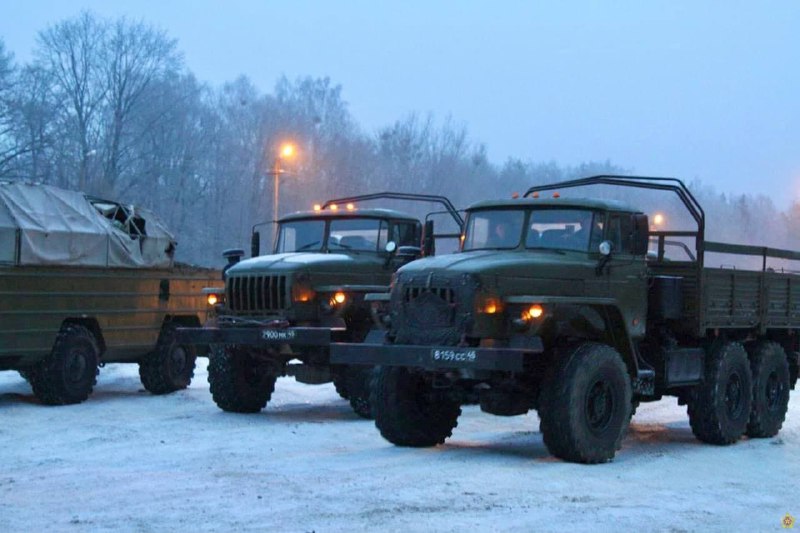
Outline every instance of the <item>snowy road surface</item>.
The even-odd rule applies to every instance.
[[[110,365],[102,369],[94,395],[82,405],[49,408],[37,404],[25,382],[14,372],[0,372],[0,531],[317,531],[683,531],[781,531],[781,519],[787,512],[800,519],[800,399],[793,395],[786,424],[776,439],[746,440],[728,448],[705,445],[693,439],[684,409],[672,399],[640,407],[622,449],[613,463],[594,466],[570,464],[549,457],[539,432],[536,413],[506,419],[481,413],[477,407],[466,407],[452,438],[445,445],[432,449],[402,449],[383,441],[371,422],[357,418],[330,385],[306,386],[281,378],[269,407],[257,415],[224,414],[213,403],[207,389],[205,360],[201,360],[191,388],[172,395],[156,397],[142,391],[135,365]]]

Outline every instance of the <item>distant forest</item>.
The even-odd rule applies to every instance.
[[[471,137],[466,127],[452,119],[412,113],[376,131],[364,131],[350,114],[341,87],[327,78],[278,79],[271,93],[261,93],[245,75],[218,88],[201,82],[187,69],[176,41],[163,31],[140,21],[104,19],[88,12],[41,30],[31,63],[19,65],[0,39],[0,179],[42,182],[148,207],[158,213],[178,237],[180,261],[220,266],[222,249],[247,246],[252,224],[273,218],[271,172],[282,141],[289,140],[297,146],[296,157],[282,161],[280,213],[303,209],[333,197],[387,190],[447,195],[459,208],[479,199],[510,196],[535,184],[601,173],[647,173],[607,161],[590,161],[567,167],[546,161],[510,159],[500,164],[487,161],[485,146]],[[689,185],[707,212],[708,239],[800,249],[800,203],[782,213],[767,196],[753,194],[730,196],[694,179]],[[669,229],[688,229],[676,199],[654,194],[599,190],[580,193],[622,198],[649,212],[663,212]],[[395,204],[422,215],[421,207]]]

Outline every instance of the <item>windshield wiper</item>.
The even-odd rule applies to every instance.
[[[544,247],[526,247],[526,249],[531,250],[539,250],[550,251],[561,255],[565,255],[566,254],[565,250],[561,249]]]
[[[315,242],[308,243],[295,250],[295,252],[303,251],[320,244],[320,241],[313,241]]]

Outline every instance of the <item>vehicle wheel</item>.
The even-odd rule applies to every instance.
[[[427,447],[442,444],[452,433],[453,428],[457,427],[457,419],[461,412],[460,405],[446,391],[434,389],[424,373],[415,371],[402,367],[378,367],[374,375],[371,394],[371,402],[377,428],[385,439],[398,446]]]
[[[367,419],[373,419],[370,401],[370,382],[374,366],[354,365],[349,367],[345,372],[346,380],[346,388],[348,392],[348,398],[353,411],[360,416]]]
[[[33,391],[42,403],[50,405],[76,404],[85,401],[91,393],[96,382],[100,353],[97,342],[93,334],[83,326],[72,324],[63,326],[56,339],[51,353],[28,373]]]
[[[550,452],[555,456],[568,461],[593,464],[610,461],[620,447],[630,421],[632,389],[629,374],[619,353],[607,345],[586,342],[570,349],[557,359],[547,372],[543,382],[539,407],[540,427],[544,442]]]
[[[248,413],[256,413],[263,409],[271,397],[277,377],[268,366],[255,360],[243,350],[233,345],[213,345],[209,355],[208,379],[213,400],[222,409],[229,412]]]
[[[35,373],[35,367],[28,367],[30,368],[21,369],[17,371],[22,378],[26,380],[29,384],[32,382],[34,371]]]
[[[139,363],[139,373],[142,384],[148,391],[154,394],[164,394],[187,388],[193,378],[196,360],[196,349],[191,345],[179,344],[176,339],[175,326],[168,326],[163,329],[154,351],[146,355]]]
[[[335,389],[337,393],[342,399],[349,400],[350,396],[347,387],[348,373],[347,371],[349,367],[344,366],[337,370],[335,372],[333,376],[333,382]]]
[[[785,419],[789,399],[790,375],[787,357],[782,347],[774,342],[758,342],[754,348],[750,358],[753,386],[753,400],[746,432],[749,437],[758,438],[772,437],[779,432]]]
[[[746,351],[739,342],[722,342],[714,345],[708,351],[705,366],[704,382],[696,387],[687,402],[689,419],[693,433],[699,440],[713,444],[723,445],[735,443],[747,429],[752,403],[752,375]]]

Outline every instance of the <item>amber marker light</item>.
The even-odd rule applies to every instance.
[[[217,295],[212,293],[211,293],[207,295],[207,301],[208,305],[213,306],[217,304],[219,300]]]
[[[333,299],[337,304],[341,304],[345,302],[346,298],[346,297],[345,293],[341,292],[336,292],[333,297]]]
[[[544,310],[542,306],[538,304],[534,304],[523,313],[523,318],[531,320],[532,319],[537,319],[544,315]]]
[[[499,310],[499,306],[496,300],[492,299],[488,299],[483,309],[484,313],[489,314],[496,314]]]
[[[334,204],[331,204],[329,207],[330,210],[333,211],[338,211],[338,205]]]
[[[346,204],[346,209],[349,211],[353,211],[355,210],[355,206],[353,203],[350,203]]]
[[[316,213],[317,212],[321,211],[322,208],[320,204],[315,204],[313,205],[313,209]]]

